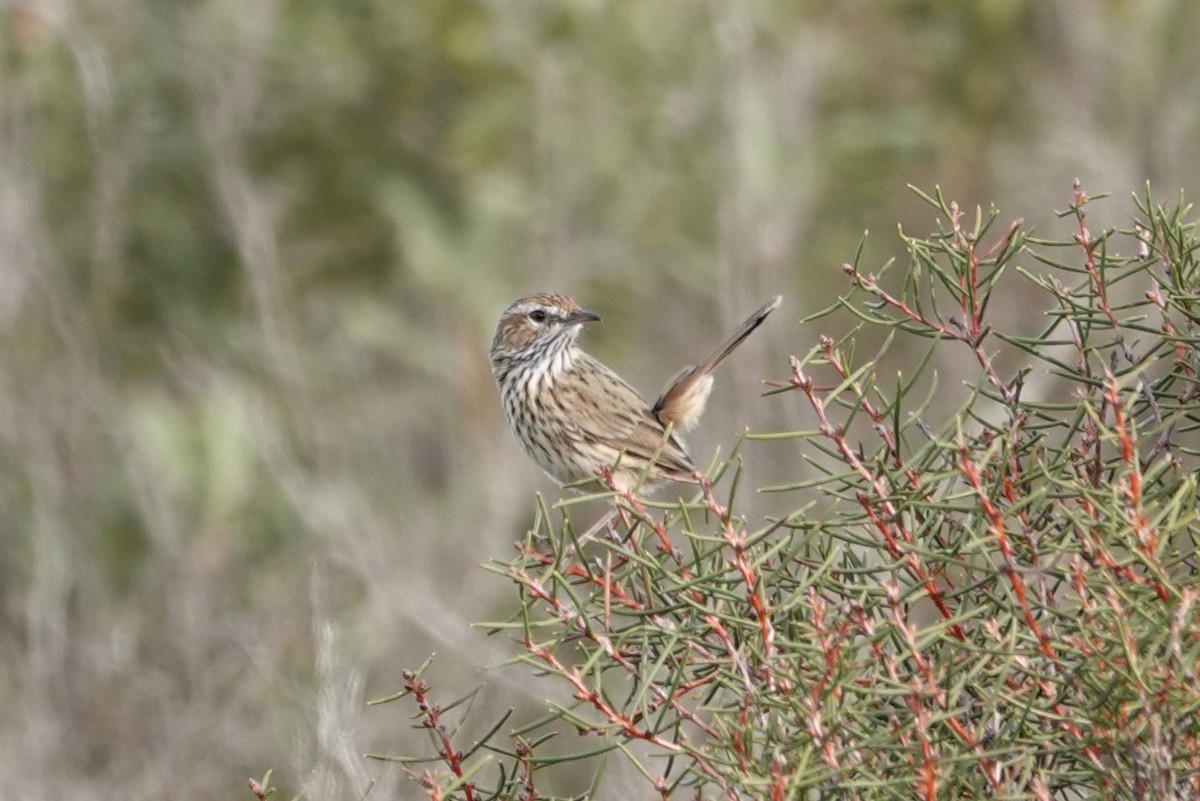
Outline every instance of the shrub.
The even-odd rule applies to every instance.
[[[539,770],[555,761],[591,773],[589,797],[603,793],[601,752],[619,751],[662,798],[1200,798],[1200,610],[1197,606],[1197,476],[1200,417],[1200,269],[1189,207],[1155,205],[1147,191],[1128,230],[1089,231],[1086,197],[1077,183],[1069,210],[1072,241],[1037,240],[1018,221],[998,231],[995,211],[969,221],[939,194],[924,196],[944,226],[926,238],[902,236],[909,260],[901,277],[845,266],[852,290],[818,317],[849,309],[862,324],[844,339],[823,338],[769,391],[794,396],[816,419],[815,429],[748,437],[753,440],[803,439],[809,475],[768,490],[795,494],[798,510],[777,519],[751,520],[737,514],[738,461],[725,464],[733,479],[720,499],[707,481],[693,500],[655,507],[631,495],[615,498],[628,520],[611,540],[580,547],[568,515],[559,526],[544,506],[514,560],[493,567],[513,582],[520,608],[498,631],[515,635],[547,696],[564,687],[569,703],[551,703],[551,715],[513,730],[504,719],[463,753],[423,671],[408,673],[402,696],[416,700],[419,724],[432,734],[434,769],[410,768],[432,799],[547,798]],[[968,371],[965,399],[948,424],[936,424],[936,357]],[[992,319],[1006,297],[1042,298],[1046,323],[1034,333],[1003,332]],[[903,371],[881,367],[916,340],[921,354]],[[566,729],[586,735],[584,746],[572,754],[550,744]],[[859,358],[854,345],[873,336],[881,343],[872,358]]]

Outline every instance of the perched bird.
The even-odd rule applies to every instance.
[[[516,301],[502,313],[490,351],[491,366],[511,429],[532,459],[553,479],[563,484],[584,481],[611,467],[613,487],[630,492],[644,476],[649,487],[667,481],[694,481],[698,471],[678,435],[694,427],[705,407],[713,383],[712,372],[782,302],[778,295],[748,318],[712,355],[696,366],[684,368],[669,383],[657,401],[650,406],[624,379],[579,348],[576,342],[583,324],[600,320],[599,315],[583,309],[570,297],[552,294],[534,294]]]

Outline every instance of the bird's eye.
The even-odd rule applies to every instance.
[[[536,323],[542,323],[546,321],[547,317],[546,312],[540,309],[529,312],[529,318]]]

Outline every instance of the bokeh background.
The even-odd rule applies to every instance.
[[[519,294],[542,289],[571,293],[605,319],[587,332],[587,346],[649,395],[770,295],[784,294],[785,306],[723,371],[709,416],[691,444],[700,464],[735,446],[739,433],[803,426],[793,400],[759,397],[758,378],[787,375],[786,354],[806,352],[822,329],[795,324],[845,289],[840,269],[869,228],[865,266],[902,254],[895,226],[920,234],[936,227],[931,210],[904,187],[941,188],[965,208],[993,204],[1051,237],[1071,234],[1052,212],[1069,204],[1072,179],[1116,197],[1095,212],[1124,225],[1147,179],[1164,200],[1200,186],[1200,6],[1193,0],[930,0],[726,3],[713,0],[188,0],[0,0],[0,797],[18,799],[249,798],[244,779],[271,766],[288,797],[355,798],[374,779],[377,797],[416,797],[397,770],[359,756],[415,748],[406,710],[363,703],[400,688],[400,673],[437,650],[436,678],[444,699],[484,684],[478,714],[537,703],[545,693],[521,668],[500,668],[515,646],[470,624],[503,618],[515,606],[504,581],[478,567],[510,552],[533,516],[535,491],[560,497],[511,441],[500,414],[485,355],[498,312]],[[801,459],[787,444],[747,443],[752,485],[794,479]]]

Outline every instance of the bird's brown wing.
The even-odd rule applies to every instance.
[[[664,477],[674,480],[689,480],[696,469],[681,443],[673,434],[667,437],[664,425],[654,416],[645,400],[627,383],[603,364],[586,354],[580,354],[583,363],[575,365],[573,375],[578,381],[561,381],[556,386],[557,399],[566,408],[578,411],[570,417],[581,445],[592,451],[600,463],[610,465],[620,460],[621,469],[641,474],[653,461],[654,469],[650,471],[650,478]]]

